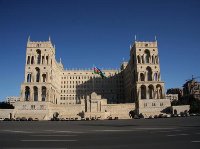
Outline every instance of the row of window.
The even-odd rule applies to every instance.
[[[98,76],[97,75],[91,76],[90,77],[91,74],[95,74],[93,73],[86,73],[85,72],[86,76],[71,76],[61,77],[61,79],[82,79],[80,78],[85,79],[91,79],[93,77],[94,78],[98,78]],[[108,76],[109,77],[111,77],[117,75],[117,73],[113,74],[109,73]],[[77,73],[74,72],[73,74],[76,75]],[[70,73],[67,73],[71,75],[72,73],[68,72]],[[89,76],[86,74],[90,74],[90,75]],[[81,74],[83,73],[78,73]],[[124,76],[119,76],[122,77]]]
[[[81,93],[92,92],[93,90],[94,89],[89,90],[91,89],[85,90],[87,89],[83,90],[61,90],[61,93]],[[113,93],[113,92],[112,88],[111,90],[109,90],[95,89],[96,92],[107,93]],[[118,91],[120,92],[124,91],[120,89]],[[118,90],[113,91],[115,92]]]
[[[59,104],[63,105],[67,104],[66,105],[74,104],[76,103],[72,102],[67,103],[69,102],[65,103],[66,102],[62,103],[62,102]]]
[[[146,107],[150,104],[145,103],[144,102],[144,107]],[[159,104],[153,103],[152,102],[152,106],[155,106]],[[160,103],[160,106],[163,106],[163,103]]]
[[[23,105],[22,108],[22,110],[28,110],[29,109],[34,110],[38,109],[36,110],[46,110],[46,109],[45,105],[40,105],[38,108],[38,105],[36,109],[36,105],[31,105],[29,108],[27,105]]]
[[[61,84],[77,84],[90,83],[90,84],[95,83],[107,84],[114,83],[121,83],[122,85],[123,81],[119,80],[121,81],[117,80],[105,80],[107,81],[99,80],[93,80],[95,81],[90,80],[88,81],[61,81]]]

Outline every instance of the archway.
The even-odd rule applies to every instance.
[[[143,85],[141,87],[141,99],[146,99],[146,87],[147,86]]]
[[[145,81],[145,77],[143,73],[140,73],[140,79],[141,81]]]
[[[35,68],[36,72],[36,82],[39,82],[40,80],[40,69],[37,67]]]
[[[148,81],[152,81],[152,71],[151,67],[148,66],[146,69],[147,73],[147,79]]]
[[[149,85],[148,90],[149,95],[149,99],[153,99],[154,97],[153,98],[154,89],[153,85]]]
[[[147,48],[144,53],[145,53],[145,63],[149,63],[150,61],[150,52]]]
[[[29,101],[30,99],[30,89],[27,85],[25,88],[25,101]]]
[[[34,92],[34,101],[38,101],[38,89],[35,85],[33,88]]]
[[[44,86],[42,86],[42,101],[45,101],[46,99],[46,87]]]
[[[39,49],[36,50],[37,54],[37,64],[40,64],[41,62],[41,50]]]

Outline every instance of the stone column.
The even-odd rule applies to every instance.
[[[41,98],[42,94],[41,96],[41,87],[38,87],[38,101],[42,101]]]
[[[149,99],[149,89],[150,88],[146,87],[146,99]]]
[[[34,101],[34,92],[33,87],[30,87],[30,101]]]
[[[137,88],[138,94],[138,100],[142,99],[141,98],[141,92],[140,88]]]

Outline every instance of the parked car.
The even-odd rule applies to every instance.
[[[164,118],[164,115],[163,114],[159,114],[158,117],[159,118]]]
[[[6,118],[2,121],[12,121],[8,118]]]
[[[118,120],[118,117],[115,117],[114,120]]]
[[[112,117],[109,117],[108,120],[112,120]]]
[[[151,114],[149,117],[149,119],[153,119],[154,118]]]
[[[22,118],[18,117],[14,120],[16,121],[20,121],[20,119]]]
[[[27,121],[26,117],[23,117],[19,120],[22,121]]]
[[[29,119],[28,117],[28,121],[33,121],[33,118],[30,117]]]
[[[136,116],[135,114],[134,119],[140,119],[140,118],[137,114]]]
[[[197,114],[193,113],[191,113],[190,116],[197,116]]]

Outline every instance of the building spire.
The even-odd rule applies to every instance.
[[[51,41],[51,38],[49,34],[49,41]]]
[[[28,37],[28,42],[30,42],[30,34]]]
[[[136,38],[136,34],[135,37],[135,42],[137,39]]]
[[[62,63],[62,59],[60,57],[60,63]]]
[[[155,36],[155,41],[157,41],[156,34]]]

